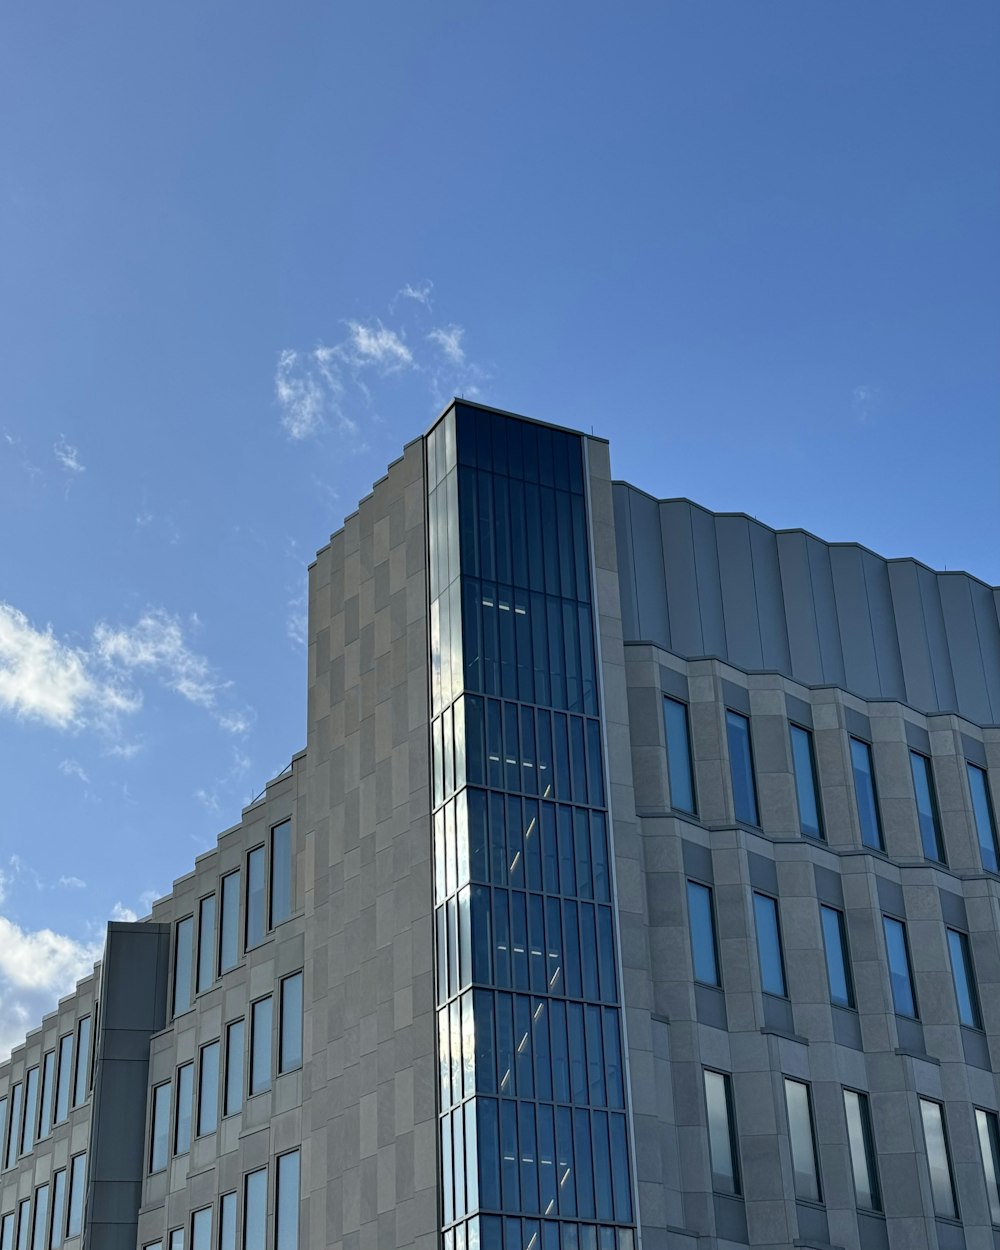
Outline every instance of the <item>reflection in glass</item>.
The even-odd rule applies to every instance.
[[[730,1078],[724,1074],[706,1069],[704,1075],[713,1188],[717,1192],[736,1194],[740,1192],[738,1165],[735,1147],[736,1137],[734,1129]]]
[[[894,1010],[899,1014],[916,1018],[917,1011],[913,987],[909,956],[904,923],[892,917],[883,916],[883,924],[887,953]]]
[[[671,807],[692,814],[696,813],[687,705],[669,697],[664,697],[664,714]]]
[[[222,1195],[220,1199],[219,1214],[219,1235],[218,1250],[237,1250],[237,1193],[233,1191]]]
[[[282,1073],[301,1067],[303,1056],[303,975],[300,971],[281,980],[280,995],[279,1054],[278,1070]]]
[[[857,1204],[860,1208],[877,1211],[882,1210],[876,1166],[876,1157],[867,1096],[852,1090],[844,1089],[844,1100],[850,1152]]]
[[[224,1103],[223,1114],[227,1116],[240,1111],[243,1099],[243,1082],[245,1035],[245,1022],[242,1018],[228,1024],[226,1030],[226,1062]]]
[[[293,910],[293,865],[291,820],[287,820],[271,829],[271,880],[270,903],[270,926],[274,927],[290,917]]]
[[[819,1202],[821,1197],[815,1149],[809,1088],[805,1083],[785,1077],[784,1084],[791,1153],[793,1166],[795,1195],[800,1200]]]
[[[238,937],[239,914],[240,874],[238,869],[222,877],[220,886],[221,900],[220,932],[219,939],[219,971],[220,975],[236,966],[239,960]]]
[[[936,1215],[946,1218],[957,1219],[957,1208],[941,1104],[921,1097],[920,1108],[929,1168],[934,1209]]]
[[[218,1119],[219,1070],[220,1062],[220,1043],[216,1041],[202,1047],[200,1059],[198,1108],[198,1136],[205,1135],[216,1131]]]
[[[177,1096],[175,1112],[174,1147],[174,1155],[186,1154],[190,1149],[192,1124],[193,1081],[193,1063],[188,1062],[177,1069]]]
[[[998,1122],[996,1113],[976,1108],[977,1131],[990,1209],[991,1220],[994,1225],[1000,1225],[1000,1148],[1000,1135],[998,1135]]]
[[[261,845],[247,854],[247,888],[245,937],[247,950],[263,942],[265,934],[265,848]]]
[[[810,732],[796,725],[790,725],[793,762],[801,830],[804,835],[823,838],[812,737]]]
[[[860,828],[863,843],[874,849],[885,850],[876,791],[870,744],[852,737],[850,741],[853,776]]]
[[[910,761],[922,844],[926,858],[944,863],[945,857],[930,759],[919,753],[910,751]]]
[[[721,984],[718,967],[711,888],[691,880],[687,881],[688,914],[695,980],[717,987]]]
[[[848,952],[843,913],[836,909],[822,904],[820,910],[829,989],[831,1001],[835,1005],[853,1008],[855,1004],[852,981],[850,976]]]
[[[759,823],[751,743],[749,718],[727,709],[726,720],[735,816],[737,820],[754,825]]]
[[[251,1009],[250,1062],[249,1091],[251,1096],[271,1088],[271,1076],[272,998],[269,996],[254,1003]]]
[[[960,1022],[965,1026],[977,1029],[982,1029],[982,1021],[975,981],[968,935],[953,929],[948,929],[947,934],[951,966]]]
[[[173,995],[173,1013],[177,1015],[189,1009],[192,1003],[192,965],[194,949],[194,917],[190,916],[177,922],[175,934]]]
[[[1000,855],[998,851],[997,830],[993,807],[990,796],[986,770],[967,762],[967,774],[969,782],[978,840],[983,867],[988,871],[997,872]]]
[[[155,1173],[166,1169],[169,1156],[169,1131],[171,1083],[167,1082],[154,1087],[152,1101],[152,1120],[149,1171]]]
[[[243,1250],[266,1250],[267,1169],[263,1168],[246,1175],[244,1183],[244,1233]]]
[[[298,1250],[299,1238],[299,1185],[300,1157],[298,1150],[279,1156],[277,1160],[275,1232],[275,1250]]]
[[[769,896],[755,892],[753,896],[756,934],[762,988],[765,992],[783,997],[787,995],[777,907],[777,900]]]

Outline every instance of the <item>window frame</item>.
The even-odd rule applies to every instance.
[[[219,942],[218,927],[218,900],[214,891],[199,898],[197,910],[197,944],[193,960],[193,998],[211,989],[217,979],[217,961],[216,950]],[[206,943],[205,936],[205,912],[207,903],[211,905],[210,941]],[[207,972],[207,978],[203,981],[203,972]]]
[[[663,720],[670,803],[671,809],[697,818],[698,806],[690,723],[690,704],[671,695],[663,693]],[[684,744],[674,743],[673,748],[667,707],[671,703],[682,710],[684,727]],[[686,772],[686,778],[691,797],[691,807],[689,808],[676,801],[675,774],[679,776],[682,770]],[[683,761],[677,758],[679,753],[685,755]]]
[[[739,1150],[739,1137],[736,1122],[733,1090],[731,1074],[709,1066],[703,1066],[702,1090],[706,1111],[706,1118],[709,1152],[709,1165],[712,1181],[712,1192],[731,1197],[742,1197],[741,1160]],[[716,1168],[712,1146],[713,1138],[711,1127],[712,1122],[709,1104],[708,1081],[709,1076],[721,1078],[727,1116],[728,1147],[729,1159],[733,1177],[733,1189],[721,1188],[716,1184]]]
[[[217,886],[217,937],[216,980],[241,965],[242,960],[241,937],[243,930],[241,910],[243,904],[242,867],[239,866],[232,870],[221,874]],[[231,963],[224,964],[224,946],[227,916],[230,914],[226,903],[233,907],[233,958]],[[235,887],[231,890],[226,883],[236,877]]]
[[[249,1035],[247,1049],[248,1058],[247,1067],[247,1097],[254,1097],[267,1092],[273,1088],[274,1080],[274,997],[273,992],[256,999],[249,1004]],[[264,1003],[268,1003],[268,1021],[266,1030],[260,1030],[266,1036],[268,1065],[267,1084],[254,1088],[254,1074],[256,1047],[258,1034],[257,1011]]]
[[[197,1107],[193,1119],[193,1138],[198,1139],[217,1132],[220,1120],[219,1109],[219,1099],[222,1070],[222,1059],[221,1038],[215,1038],[199,1046],[198,1054],[197,1089]],[[215,1048],[215,1099],[205,1099],[206,1054]],[[203,1108],[207,1103],[212,1112],[212,1120],[211,1127],[203,1128]]]
[[[918,1095],[919,1108],[921,1116],[921,1126],[931,1188],[933,1209],[935,1218],[958,1222],[961,1218],[946,1116],[945,1106],[939,1100]],[[927,1136],[927,1125],[924,1107],[932,1107],[936,1109],[941,1129],[941,1140],[944,1152],[945,1171],[949,1182],[952,1211],[939,1210],[937,1188],[934,1180],[936,1173],[935,1166],[932,1162],[930,1148]],[[936,1167],[940,1173],[940,1163]]]
[[[981,1001],[969,933],[952,926],[946,926],[946,940],[960,1026],[982,1032],[984,1028]],[[951,938],[957,938],[966,993],[969,1001],[971,1020],[963,1019],[963,1009],[956,966],[955,953]]]
[[[150,1131],[146,1157],[146,1172],[147,1176],[156,1175],[168,1169],[171,1157],[171,1134],[173,1121],[172,1112],[173,1090],[173,1079],[162,1082],[158,1082],[152,1086],[150,1093],[149,1118]],[[164,1109],[166,1114],[163,1162],[162,1166],[156,1166],[158,1155],[154,1155],[157,1143],[157,1129],[159,1125],[159,1108],[157,1098],[158,1092],[167,1089]]]
[[[196,921],[194,912],[175,919],[174,925],[172,958],[171,965],[171,1013],[174,1018],[192,1009],[194,1004],[196,932]],[[187,1002],[183,1005],[179,1005],[178,990],[182,984],[179,978],[182,966],[182,953],[181,949],[182,931],[191,935],[184,943],[187,948]],[[182,929],[186,924],[190,926],[189,930]]]
[[[721,962],[720,963],[714,900],[714,890],[712,886],[695,878],[685,878],[685,899],[687,910],[688,933],[691,950],[692,975],[695,983],[719,989],[723,989]],[[695,939],[695,930],[692,920],[693,911],[691,900],[693,886],[695,890],[704,891],[707,897],[708,915],[711,934],[711,956],[715,972],[715,980],[706,980],[698,975],[698,952],[701,948]]]
[[[818,841],[826,841],[822,797],[815,751],[813,730],[797,722],[789,720],[789,736],[798,813],[800,835]],[[802,790],[798,760],[795,749],[795,732],[804,735],[809,767],[809,780],[811,785],[817,821],[816,831],[805,829],[802,813]]]
[[[796,1201],[820,1206],[824,1204],[820,1157],[816,1132],[815,1114],[812,1099],[811,1082],[782,1073],[783,1088],[790,1157],[792,1165],[793,1179],[793,1189]],[[812,1160],[812,1169],[816,1192],[815,1197],[799,1192],[798,1178],[799,1170],[795,1155],[795,1137],[793,1133],[791,1109],[789,1105],[788,1092],[790,1085],[798,1086],[805,1090],[807,1116]]]
[[[295,852],[293,822],[290,815],[270,826],[267,843],[266,923],[267,932],[271,932],[280,925],[293,918],[296,912],[295,869]],[[288,832],[288,913],[277,917],[275,910],[275,834],[287,826]]]
[[[874,754],[872,742],[854,735],[849,735],[849,751],[853,786],[855,798],[855,805],[862,845],[871,850],[886,854],[884,828],[881,815],[878,783],[876,775]],[[866,775],[871,785],[871,802],[875,820],[876,843],[869,841],[865,834],[865,830],[861,815],[862,808],[858,791],[858,769],[855,763],[854,752],[854,744],[864,748],[868,767]]]
[[[172,1157],[176,1158],[190,1153],[194,1139],[195,1089],[195,1064],[193,1059],[177,1066],[175,1073],[175,1091],[173,1102]],[[185,1102],[187,1106],[187,1142],[181,1147],[181,1116]],[[182,1073],[189,1073],[189,1089],[185,1098],[182,1084],[186,1078],[182,1078]]]
[[[752,893],[755,935],[761,989],[763,993],[785,1000],[789,1000],[787,970],[784,958],[779,899],[765,891],[753,890]],[[757,902],[758,898],[771,904],[769,915],[774,917],[774,933],[778,956],[778,970],[780,974],[782,989],[780,993],[765,986],[765,963],[762,950],[760,933],[761,929]]]
[[[247,1072],[247,1016],[241,1016],[225,1023],[223,1035],[224,1041],[224,1070],[222,1082],[223,1091],[222,1114],[223,1119],[240,1114],[244,1105],[249,1078]],[[239,1094],[238,1105],[230,1110],[229,1096],[231,1077],[232,1059],[230,1039],[236,1026],[243,1026],[240,1046],[239,1067],[235,1088]]]
[[[304,1020],[305,1008],[304,985],[304,968],[280,977],[278,989],[278,1026],[276,1068],[277,1076],[302,1069],[304,1062]],[[297,1025],[298,1033],[298,1062],[287,1063],[284,1054],[286,1041],[285,1032],[286,988],[289,982],[297,979],[299,983],[299,1008]]]
[[[933,757],[909,747],[909,759],[914,798],[922,849],[925,860],[947,866],[947,856],[934,775]],[[919,760],[930,809],[925,815],[921,807],[921,798],[917,770]],[[931,854],[928,845],[928,837],[932,837],[936,854]],[[930,832],[925,825],[925,820],[930,822]]]
[[[726,722],[726,739],[733,804],[734,822],[756,829],[761,829],[759,797],[756,779],[756,773],[752,734],[751,716],[747,714],[727,706],[725,710]],[[746,745],[746,761],[750,783],[749,797],[753,807],[753,818],[743,815],[737,810],[737,790],[734,764],[733,733],[743,733],[733,725],[735,720],[743,722],[745,729],[745,739],[740,738],[741,750],[744,740]]]
[[[871,1113],[870,1095],[866,1092],[849,1086],[843,1086],[842,1090],[852,1181],[856,1205],[859,1210],[883,1213],[882,1189],[878,1168],[878,1155]],[[847,1109],[848,1095],[857,1099],[859,1124],[861,1132],[863,1161],[874,1205],[863,1205],[859,1198],[856,1179],[858,1171],[850,1120]]]
[[[892,1007],[895,1014],[907,1019],[920,1020],[920,1011],[914,976],[908,936],[906,920],[890,913],[882,912],[883,926],[883,939],[886,950],[886,965],[889,977]],[[902,935],[908,985],[913,1005],[913,1013],[899,1009],[896,999],[894,975],[888,937],[887,922],[898,925]]]
[[[1000,873],[1000,836],[997,829],[996,812],[993,802],[988,769],[966,759],[966,779],[969,790],[974,824],[976,831],[981,863],[984,870],[995,874]],[[972,779],[973,773],[979,774],[982,782],[986,822],[988,826],[989,844],[984,843],[984,836],[980,821]],[[992,864],[985,863],[984,851],[989,851],[992,856]]]
[[[976,1131],[991,1217],[991,1223],[995,1228],[1000,1227],[1000,1117],[996,1111],[973,1104],[976,1122]],[[987,1170],[987,1147],[989,1151],[990,1166],[993,1174],[992,1181]],[[986,1131],[987,1141],[983,1140],[984,1123]],[[980,1121],[981,1115],[985,1120]]]
[[[243,942],[245,952],[256,949],[268,939],[268,846],[266,841],[247,849],[244,859],[245,881],[243,892],[244,913]],[[253,934],[255,940],[251,941],[251,919],[253,914],[251,908],[252,887],[251,876],[251,860],[256,855],[260,856],[262,878],[260,888],[260,935]]]
[[[847,931],[846,916],[844,910],[820,901],[820,920],[830,1000],[832,1006],[847,1010],[857,1011],[856,993],[853,978],[853,967]],[[842,964],[847,996],[847,1002],[838,1001],[834,996],[830,967],[830,949],[827,937],[827,931],[823,919],[825,912],[835,916],[838,930],[838,949]]]

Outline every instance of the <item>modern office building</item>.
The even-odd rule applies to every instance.
[[[141,923],[110,925],[104,962],[0,1067],[0,1250],[702,1250],[742,1246],[915,1250],[999,1247],[1000,880],[995,810],[1000,794],[1000,592],[963,573],[946,573],[676,500],[660,501],[612,478],[606,442],[456,400],[426,436],[411,443],[310,568],[307,747]]]

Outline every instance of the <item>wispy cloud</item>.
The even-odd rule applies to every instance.
[[[234,748],[231,768],[207,786],[198,788],[194,793],[194,797],[214,816],[230,805],[235,787],[241,783],[246,776],[251,766],[251,760],[246,754]]]
[[[72,889],[86,889],[86,882],[75,876],[61,876],[58,880],[57,884],[62,887]]]
[[[233,683],[223,679],[206,658],[189,647],[181,620],[159,608],[146,611],[134,626],[115,628],[102,621],[94,629],[90,647],[74,647],[57,639],[50,628],[36,629],[22,612],[8,604],[0,603],[0,710],[63,730],[95,726],[117,738],[121,719],[140,711],[144,696],[136,681],[143,675],[151,676],[186,700],[210,712],[222,727],[233,734],[245,734],[252,723],[253,710],[234,708],[224,700]],[[59,766],[68,774],[87,780],[82,768],[70,759]],[[111,752],[126,759],[136,752],[132,745],[112,745]]]
[[[274,384],[282,429],[295,442],[336,430],[347,450],[363,450],[366,426],[379,421],[378,408],[389,397],[384,387],[376,393],[375,383],[419,378],[425,382],[436,405],[452,394],[478,395],[489,374],[468,358],[464,326],[451,322],[434,325],[431,316],[433,283],[405,284],[390,301],[391,325],[378,316],[344,320],[345,335],[334,344],[320,344],[308,350],[287,348],[278,355]]]
[[[78,449],[66,441],[61,435],[59,441],[54,445],[53,450],[56,458],[63,467],[68,471],[75,474],[86,472],[86,467],[80,462]]]
[[[74,777],[85,784],[89,784],[89,777],[81,764],[77,760],[68,758],[61,761],[58,766],[60,772],[69,777]]]
[[[865,383],[854,387],[852,391],[852,409],[856,418],[862,423],[867,422],[875,410],[881,397],[881,389],[871,384]]]

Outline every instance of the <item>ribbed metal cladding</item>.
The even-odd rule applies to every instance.
[[[616,941],[599,685],[597,677],[582,439],[578,435],[456,403],[426,438],[428,501],[436,972],[442,1239],[445,1250],[634,1250],[635,1240]]]

